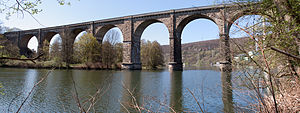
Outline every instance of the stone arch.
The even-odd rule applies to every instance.
[[[137,21],[134,22],[134,25],[132,35],[130,40],[127,41],[131,41],[130,42],[131,50],[131,54],[130,56],[132,60],[134,63],[133,65],[137,67],[134,68],[139,69],[141,69],[141,65],[140,50],[140,43],[141,37],[145,29],[150,25],[154,23],[161,23],[163,24],[168,28],[164,21],[165,18],[161,18],[163,19],[149,19]],[[125,59],[126,61],[126,57],[123,57],[123,61]],[[123,54],[126,54],[123,50]],[[127,55],[123,55],[125,56]],[[126,45],[125,46],[126,48]]]
[[[106,32],[103,38],[102,38],[102,43],[104,43],[104,41],[108,41],[112,44],[114,45],[118,43],[123,43],[123,32],[117,27],[113,27],[115,28],[112,28]],[[101,40],[97,40],[100,42]]]
[[[135,39],[133,40],[140,40],[141,37],[145,29],[149,26],[154,23],[161,23],[165,25],[167,28],[167,25],[162,21],[155,19],[148,19],[150,20],[146,20],[139,24],[135,30],[134,33],[134,37]]]
[[[228,28],[227,26],[228,29],[226,30],[230,31],[230,29],[234,22],[240,18],[244,16],[251,15],[259,15],[259,14],[252,12],[251,12],[247,10],[240,10],[242,11],[237,11],[237,12],[232,14],[229,18],[228,21],[229,21],[228,24]],[[260,16],[262,16],[261,14]]]
[[[51,44],[50,43],[53,38],[56,34],[59,34],[56,32],[50,31],[52,32],[44,32],[42,35],[41,39],[39,40],[42,41],[38,44],[40,44],[38,50],[39,48],[39,52],[45,53],[49,53],[50,51]],[[42,48],[47,47],[49,48],[49,51],[44,51],[44,49]],[[45,44],[44,41],[47,41],[49,45]]]
[[[48,44],[49,50],[50,51],[45,51],[43,52],[47,52],[50,54],[48,55],[53,55],[53,53],[54,52],[51,52],[53,48],[58,48],[56,47],[60,48],[55,52],[54,53],[55,54],[58,56],[59,56],[59,53],[56,53],[62,51],[62,38],[59,33],[57,33],[53,35],[49,41],[49,46]],[[51,58],[53,57],[51,56],[50,56]],[[44,44],[43,46],[45,46]]]
[[[22,36],[19,41],[20,54],[23,55],[25,55],[27,57],[32,57],[33,52],[28,48],[28,46],[30,39],[33,39],[31,38],[36,37],[38,42],[38,46],[37,44],[38,47],[40,43],[39,44],[39,40],[38,37],[34,34],[26,34]]]
[[[87,32],[87,29],[77,28],[76,29],[72,29],[71,32],[70,37],[71,41],[69,41],[73,43],[71,43],[72,47],[75,42],[75,40],[79,34],[85,31]]]
[[[60,38],[57,40],[61,42],[59,43],[62,43],[62,38],[58,32],[57,34],[53,35],[49,42],[50,44],[50,45],[56,41],[57,39],[56,40],[53,38],[57,38],[55,37]],[[52,43],[51,44],[51,42],[52,42]]]
[[[74,29],[72,31],[73,34],[77,36],[77,35],[83,31],[88,31],[86,29],[78,28]]]
[[[192,15],[187,17],[180,21],[178,25],[176,26],[177,30],[176,29],[177,33],[177,35],[180,39],[181,38],[182,32],[186,25],[193,21],[197,19],[206,19],[210,20],[216,24],[217,24],[215,21],[215,20],[208,16],[200,14],[195,14],[197,15]]]
[[[110,24],[108,25],[106,25],[101,27],[97,29],[94,36],[95,36],[99,43],[102,43],[104,37],[107,32],[111,29],[115,27],[117,27],[117,26]]]
[[[191,43],[195,42],[202,41],[214,40],[219,39],[220,30],[219,21],[215,14],[216,13],[210,13],[206,15],[199,14],[193,15],[189,15],[184,18],[183,17],[181,21],[178,21],[176,32],[177,37],[181,44]],[[179,47],[181,55],[181,59],[184,67],[188,67],[193,66],[197,67],[198,66],[206,66],[210,63],[217,62],[217,60],[214,60],[205,64],[201,63],[204,57],[201,57],[201,52],[205,51],[209,51],[213,54],[208,54],[212,56],[210,57],[215,57],[218,52],[219,46],[213,45],[212,47],[211,45],[206,43],[201,43],[203,44],[197,45],[202,48],[197,50],[191,48],[187,46],[181,45],[183,46]],[[194,55],[190,53],[185,50],[192,50],[198,53],[199,53],[200,56],[198,56],[190,57]],[[195,33],[197,34],[195,37]],[[206,29],[209,28],[211,29]],[[194,60],[189,60],[192,59]]]
[[[138,59],[141,64],[143,59],[148,59],[142,56],[141,55],[142,36],[145,36],[146,32],[145,32],[147,28],[150,28],[153,24],[155,27],[155,23],[157,26],[157,24],[162,25],[160,26],[164,28],[157,28],[160,29],[159,33],[166,33],[165,30],[167,30],[167,36],[162,38],[166,38],[167,43],[171,42],[170,41],[169,39],[170,35],[170,29],[168,27],[169,18],[161,18],[157,19],[149,19],[142,21],[137,22],[136,28],[135,28],[133,36],[133,41],[132,41],[134,46],[133,46],[137,54],[135,55],[140,59]],[[162,41],[162,40],[150,38],[145,39],[148,40],[153,41],[155,40],[161,44],[160,41]],[[168,62],[170,60],[167,56],[167,58],[165,58],[166,62]],[[162,31],[163,30],[165,31]]]
[[[19,41],[20,43],[19,43],[19,46],[20,48],[27,48],[27,45],[28,45],[29,41],[32,38],[35,36],[35,37],[38,37],[35,35],[34,34],[26,34],[26,35],[24,35],[21,37],[20,41]],[[38,41],[39,41],[39,40]],[[39,42],[38,43],[39,43]]]
[[[46,39],[49,43],[53,37],[57,34],[59,33],[56,32],[49,32],[45,33],[45,34],[42,40],[40,41],[44,42]]]

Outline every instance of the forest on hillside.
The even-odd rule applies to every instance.
[[[196,42],[182,44],[182,62],[183,62],[185,67],[206,67],[216,63],[216,62],[220,61],[219,43],[219,39],[215,39],[213,40],[200,41]],[[237,48],[234,43],[243,44],[247,43],[248,42],[248,38],[244,38],[246,37],[242,38],[233,38],[230,40],[231,46],[232,57],[233,57],[241,53],[236,53]],[[165,61],[167,63],[169,62],[170,50],[169,45],[162,45],[162,48]]]

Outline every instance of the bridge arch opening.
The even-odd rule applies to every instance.
[[[181,47],[183,66],[185,68],[192,68],[209,67],[219,61],[219,54],[220,56],[219,49],[219,28],[215,22],[211,19],[208,17],[201,15],[195,15],[197,16],[192,16],[185,19],[179,24],[178,28],[179,36],[182,40],[181,41],[182,44]]]
[[[84,38],[82,37],[88,34],[88,32],[80,30],[79,30],[74,32],[77,32],[73,34],[76,34],[76,36],[73,42],[73,47],[72,45],[73,49],[72,54],[73,57],[71,62],[74,64],[78,64],[83,63],[81,60],[82,57],[84,57],[83,54],[80,53],[84,53],[80,51],[88,49],[80,46],[82,45],[78,44],[83,41],[80,41]]]
[[[21,54],[26,56],[27,57],[33,57],[37,54],[38,50],[39,42],[36,36],[34,35],[26,35],[24,36],[23,36],[20,42],[20,50]]]
[[[211,18],[205,15],[200,15],[200,14],[198,15],[193,15],[185,18],[181,21],[180,22],[177,27],[178,36],[182,36],[182,33],[185,27],[192,22],[199,19],[204,20],[209,20],[215,24],[217,23]]]
[[[56,57],[63,57],[60,54],[62,48],[61,46],[62,40],[59,34],[60,33],[54,32],[47,32],[42,39],[42,43],[43,47],[42,50],[44,53],[44,57],[45,55],[47,56],[43,59],[46,60],[52,60]]]
[[[50,42],[57,33],[55,32],[49,32],[47,33],[46,33],[42,41],[44,42],[45,40],[49,42]]]
[[[81,32],[77,34],[74,40],[74,43],[78,42],[83,36],[84,35],[88,33],[85,31],[81,31]]]
[[[50,45],[50,47],[55,44],[59,44],[60,47],[62,43],[62,39],[60,35],[59,34],[55,34],[52,38],[49,43]]]
[[[69,41],[72,42],[74,42],[69,44],[72,44],[71,48],[72,46],[74,50],[74,44],[78,42],[85,34],[89,34],[88,33],[85,29],[77,28],[79,29],[73,29],[71,33],[72,34],[67,34],[72,36],[70,36],[70,39],[65,39],[65,42]]]
[[[59,59],[57,58],[62,58],[62,39],[60,35],[59,34],[55,34],[51,39],[49,43],[49,49],[48,53],[49,51],[49,56],[50,60],[54,60],[55,58]]]
[[[120,32],[122,34],[121,30],[116,26],[114,25],[108,24],[110,25],[106,25],[97,29],[95,35],[95,36],[99,42],[100,43],[102,43],[104,39],[105,38],[106,38],[112,34],[112,33],[116,35],[118,34],[119,36]],[[120,40],[124,40],[122,39],[124,38],[120,39]],[[123,38],[123,35],[122,36]]]
[[[108,26],[101,30],[106,31],[104,35],[104,37],[101,33],[100,36],[103,36],[103,38],[99,37],[98,39],[99,39],[98,41],[102,42],[101,49],[101,51],[102,63],[105,68],[121,68],[121,67],[123,60],[123,36],[122,32],[118,27]],[[109,28],[111,29],[108,29]]]
[[[150,62],[157,61],[158,59],[158,65],[151,68],[157,68],[157,66],[163,66],[168,64],[170,56],[169,55],[170,52],[168,52],[169,48],[169,31],[165,24],[159,20],[151,19],[152,20],[147,20],[140,24],[136,29],[134,33],[136,35],[134,35],[136,39],[134,39],[140,42],[136,42],[139,44],[140,49],[140,58],[141,62],[144,67],[150,66]],[[154,55],[153,53],[149,53],[150,49],[154,50],[157,54],[155,54],[155,55],[159,57],[154,57],[152,58],[156,58],[151,61],[149,60],[151,55]]]
[[[123,35],[121,30],[117,27],[112,27],[114,28],[109,29],[105,34],[102,40],[102,45],[104,42],[108,42],[113,45],[120,43],[124,42],[123,41]]]

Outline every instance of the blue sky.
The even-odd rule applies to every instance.
[[[15,15],[11,16],[9,20],[5,20],[5,15],[1,14],[0,17],[5,26],[12,27],[16,27],[24,30],[31,29],[47,27],[77,23],[89,21],[105,19],[109,18],[125,16],[137,14],[175,9],[194,7],[212,5],[214,5],[216,0],[100,0],[79,0],[72,0],[70,6],[60,6],[56,0],[44,0],[41,6],[39,6],[43,11],[35,16],[43,26],[39,25],[31,16],[27,14],[23,15]],[[218,39],[218,29],[216,25],[212,22],[208,20],[202,19],[198,19],[188,24],[185,28],[182,35],[182,43],[194,42],[203,40]],[[146,29],[142,35],[142,39],[152,40],[150,41],[156,40],[163,45],[169,44],[169,40],[167,28],[162,24],[156,23],[151,25]],[[33,43],[29,43],[29,46],[37,46]]]

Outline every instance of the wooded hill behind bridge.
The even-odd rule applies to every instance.
[[[193,67],[208,66],[217,62],[218,61],[220,61],[219,44],[219,39],[213,39],[215,40],[210,40],[200,41],[189,43],[182,44],[182,61],[185,65],[187,67]],[[233,41],[241,45],[244,45],[247,41],[248,43],[249,38],[245,37],[241,37],[243,38],[231,38],[230,40],[232,56],[234,56],[238,54],[241,54],[236,51],[237,49],[234,43],[231,42]],[[168,60],[170,52],[169,45],[162,45],[163,55],[164,53],[165,62],[168,62]]]

